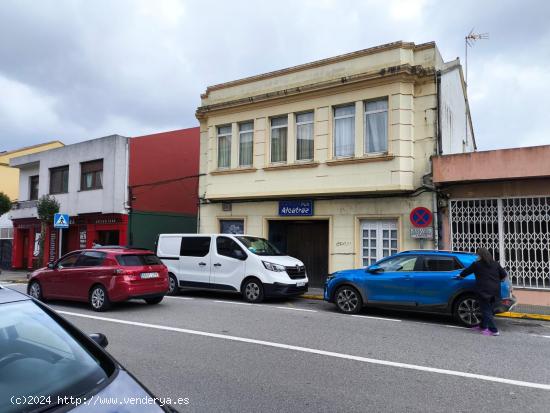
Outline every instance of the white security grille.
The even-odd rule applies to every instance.
[[[451,246],[453,250],[462,251],[474,251],[479,247],[484,247],[490,250],[493,255],[509,272],[513,285],[521,287],[544,289],[550,289],[550,226],[550,197],[524,197],[518,198],[455,200],[450,201]]]
[[[393,220],[365,220],[361,222],[362,232],[362,260],[363,266],[368,266],[373,264],[380,259],[397,253],[398,249],[397,222]]]

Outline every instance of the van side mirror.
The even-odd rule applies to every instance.
[[[235,251],[234,249],[234,258],[241,260],[243,260],[243,261],[247,259],[247,254],[245,253],[240,249],[236,249]]]
[[[368,267],[367,266],[366,272],[373,274],[377,274],[385,272],[384,271],[384,269],[378,265],[375,264]]]

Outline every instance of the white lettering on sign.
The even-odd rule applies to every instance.
[[[284,214],[306,214],[310,213],[310,209],[307,207],[283,207],[280,211]]]
[[[410,234],[411,238],[418,239],[433,239],[434,234],[433,233],[433,227],[416,227],[410,229]]]

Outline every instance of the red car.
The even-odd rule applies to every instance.
[[[168,269],[153,252],[145,250],[120,247],[103,247],[74,251],[51,263],[46,267],[37,270],[31,273],[27,289],[28,294],[39,300],[60,299],[89,302],[94,311],[106,311],[112,303],[131,299],[143,299],[149,304],[157,304],[161,302],[169,287]]]

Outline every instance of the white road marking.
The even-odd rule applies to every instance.
[[[403,320],[397,319],[388,318],[382,317],[368,316],[358,315],[351,315],[352,317],[363,318],[373,319],[380,320],[389,321],[400,322]]]
[[[245,305],[250,306],[255,304],[242,302],[236,301],[230,301],[218,300],[214,300],[214,302],[221,303],[232,304],[241,305]]]
[[[309,312],[318,312],[317,310],[305,309],[293,307],[275,306],[273,308],[283,309],[288,310],[300,311]],[[273,306],[266,306],[268,307],[272,307]]]
[[[545,335],[531,334],[530,334],[531,336],[545,338],[549,338],[550,340],[550,336]]]
[[[170,296],[166,295],[165,298],[173,299],[188,300],[194,300],[194,298],[192,297],[173,296]]]
[[[182,333],[246,343],[288,350],[319,355],[379,365],[447,375],[468,378],[517,386],[546,390],[550,390],[550,384],[537,383],[503,378],[499,377],[478,374],[444,369],[384,360],[370,358],[341,353],[334,352],[267,341],[207,332],[174,327],[145,323],[105,317],[62,311],[58,311],[59,313],[71,316],[80,317],[110,322],[141,327]]]

